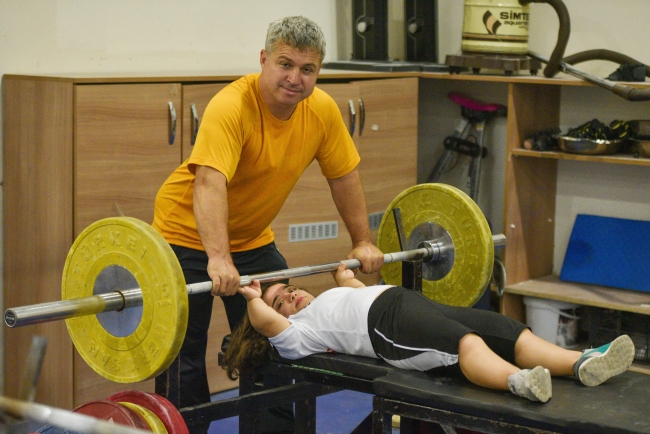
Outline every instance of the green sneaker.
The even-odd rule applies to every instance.
[[[634,345],[630,337],[626,335],[622,335],[610,343],[594,349],[585,350],[574,366],[574,373],[585,386],[596,386],[606,381],[607,379],[625,372],[632,363],[635,353]]]
[[[534,401],[546,402],[552,397],[552,389],[551,378],[549,370],[537,365],[534,369],[523,369],[508,377],[508,386],[511,392],[516,395]]]

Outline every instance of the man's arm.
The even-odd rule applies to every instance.
[[[212,292],[213,296],[234,295],[239,287],[240,276],[232,261],[228,233],[228,220],[227,183],[226,177],[220,172],[207,166],[196,166],[193,204],[193,208],[198,231],[209,259],[207,271],[213,283]]]
[[[249,286],[245,286],[239,287],[238,291],[247,299],[247,312],[252,325],[260,333],[268,338],[275,337],[290,326],[288,319],[283,316],[265,303],[261,297],[260,281],[256,280]]]
[[[337,209],[349,232],[353,246],[348,258],[355,258],[362,262],[361,272],[372,273],[378,271],[383,264],[383,254],[370,240],[370,232],[368,224],[368,215],[364,195],[357,168],[347,174],[339,178],[328,179],[332,196]]]

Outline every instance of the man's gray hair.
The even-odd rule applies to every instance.
[[[325,54],[325,41],[324,36],[319,26],[311,20],[301,16],[295,16],[291,17],[286,17],[275,21],[270,24],[267,33],[265,48],[266,53],[270,55],[275,48],[277,43],[280,42],[300,50],[313,50],[320,54],[320,61],[323,61]]]

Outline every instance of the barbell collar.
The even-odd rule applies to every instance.
[[[118,311],[131,307],[143,306],[142,291],[138,288],[132,289],[115,291],[81,298],[42,303],[33,305],[7,309],[4,316],[5,324],[11,328],[25,326],[105,312]],[[353,269],[360,268],[361,264],[358,259],[349,259],[343,261],[311,266],[306,266],[253,275],[241,276],[239,286],[250,285],[254,280],[258,280],[262,283],[270,282],[334,271],[338,268],[341,262],[345,263],[347,269]],[[421,247],[411,250],[384,254],[384,263],[389,263],[421,259],[430,262],[437,260],[443,250],[448,249],[453,249],[453,247],[431,241],[421,243]],[[186,285],[189,295],[208,292],[212,291],[212,281],[207,281]],[[505,244],[505,235],[494,235],[495,247],[497,242]]]
[[[123,291],[116,291],[108,293],[75,299],[64,300],[53,302],[48,302],[6,310],[4,318],[7,326],[12,327],[37,324],[62,319],[100,313],[106,311],[119,311],[126,306]],[[136,291],[139,295],[139,304],[142,305],[142,295],[139,289],[129,291]]]

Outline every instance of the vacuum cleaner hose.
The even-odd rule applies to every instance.
[[[569,14],[565,4],[560,0],[520,0],[519,3],[525,6],[531,3],[548,3],[554,8],[558,16],[559,22],[558,40],[545,68],[543,73],[548,78],[552,78],[561,70],[560,63],[562,61],[570,35],[571,27]]]
[[[645,73],[647,77],[650,77],[650,67],[635,59],[624,54],[605,49],[595,49],[593,50],[588,50],[568,56],[563,59],[564,62],[570,65],[574,65],[582,62],[594,60],[604,60],[616,63],[622,65],[626,64],[645,65]]]
[[[544,75],[549,78],[554,77],[559,71],[564,72],[607,89],[630,101],[650,101],[650,89],[641,89],[616,83],[608,80],[602,79],[573,68],[571,65],[590,60],[606,60],[621,64],[644,64],[623,54],[606,49],[588,50],[574,54],[563,59],[570,33],[570,20],[567,8],[561,0],[519,0],[519,3],[525,6],[531,3],[549,3],[555,10],[559,19],[558,41],[550,58],[546,59],[529,51],[530,56],[547,64],[544,70]],[[644,65],[646,76],[650,78],[650,66]]]

